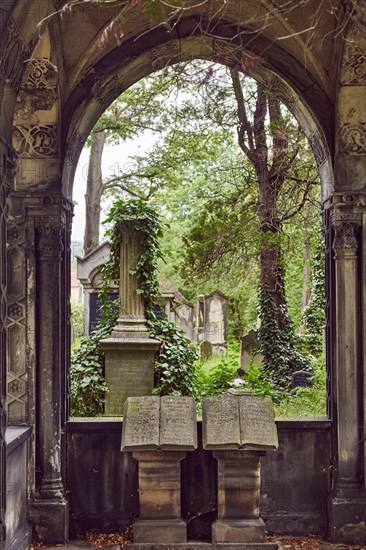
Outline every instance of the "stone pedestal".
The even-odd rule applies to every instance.
[[[29,520],[35,527],[36,536],[42,541],[46,541],[49,543],[60,543],[60,541],[65,543],[69,537],[69,527],[70,507],[69,502],[66,498],[61,498],[57,500],[37,499],[29,504]]]
[[[143,296],[137,292],[140,282],[137,276],[131,273],[144,251],[144,245],[132,222],[126,222],[121,229],[122,235],[120,253],[120,285],[119,289],[120,307],[119,318],[110,338],[100,341],[101,348],[105,353],[105,375],[108,392],[106,393],[105,414],[123,416],[124,402],[128,396],[152,395],[154,380],[154,356],[160,344],[158,340],[150,338],[150,332],[146,324],[145,309],[145,302]]]
[[[128,396],[138,396],[151,395],[154,384],[154,356],[159,345],[159,341],[149,338],[110,338],[104,340],[101,345],[102,348],[105,352],[105,377],[108,390],[105,403],[105,414],[109,415],[122,416],[125,402]]]
[[[172,451],[143,451],[133,452],[133,456],[138,462],[138,485],[140,510],[139,519],[133,524],[133,537],[135,543],[183,543],[187,541],[187,525],[181,518],[181,475],[180,462],[186,457],[186,452]]]
[[[265,452],[247,451],[215,451],[214,456],[218,461],[218,520],[212,524],[212,542],[217,543],[250,543],[265,542],[265,526],[263,521],[259,516],[260,486],[260,457],[264,456]]]

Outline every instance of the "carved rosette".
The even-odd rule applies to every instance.
[[[63,249],[62,233],[63,229],[62,224],[55,222],[51,222],[46,219],[42,219],[42,225],[37,225],[36,231],[37,237],[37,250],[42,261],[60,261]]]
[[[178,40],[173,40],[169,42],[156,47],[150,50],[149,53],[150,62],[152,70],[162,69],[174,63],[181,61],[181,57],[180,44]]]
[[[366,122],[350,123],[347,122],[343,124],[340,131],[339,140],[339,149],[340,153],[343,153],[357,156],[366,154]]]
[[[333,246],[336,256],[340,254],[356,257],[357,253],[358,246],[358,241],[357,234],[361,224],[355,221],[342,220],[342,221],[337,220],[334,224],[334,228],[335,232]]]

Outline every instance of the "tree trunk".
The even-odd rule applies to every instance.
[[[101,164],[102,160],[102,156],[106,135],[106,131],[101,131],[93,134],[90,152],[87,179],[87,185],[85,197],[86,215],[86,221],[84,235],[84,255],[86,255],[95,247],[99,244],[100,221],[101,205],[101,197],[103,192],[102,169]]]
[[[303,255],[303,278],[302,297],[301,314],[303,319],[300,328],[300,334],[304,335],[306,330],[306,322],[303,318],[304,311],[309,303],[311,296],[310,279],[311,281],[311,266],[310,261],[312,257],[312,252],[310,244],[310,240],[308,236],[304,242]]]

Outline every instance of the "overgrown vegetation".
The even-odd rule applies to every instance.
[[[102,309],[102,318],[96,330],[89,336],[83,338],[80,348],[72,355],[71,382],[72,415],[77,416],[94,416],[103,412],[104,395],[107,390],[103,375],[103,354],[100,348],[100,340],[109,336],[117,320],[116,303],[109,300],[110,281],[119,282],[120,247],[122,235],[128,228],[138,232],[144,245],[144,251],[137,262],[130,270],[130,275],[136,275],[139,281],[138,293],[143,295],[145,302],[145,311],[148,325],[151,330],[151,336],[160,340],[160,345],[155,361],[155,384],[154,393],[160,395],[195,395],[195,363],[197,355],[182,331],[164,315],[162,319],[158,319],[153,306],[161,299],[157,276],[157,260],[162,256],[158,240],[162,235],[162,225],[155,210],[144,201],[134,199],[127,201],[120,199],[115,202],[105,221],[109,226],[106,235],[109,239],[111,248],[110,257],[103,270],[103,283],[99,296]]]
[[[256,325],[259,317],[260,351],[264,358],[262,368],[251,366],[245,383],[260,395],[270,395],[276,400],[280,399],[280,389],[288,389],[292,373],[297,370],[311,370],[314,359],[322,350],[321,329],[324,319],[324,286],[321,269],[322,242],[314,237],[314,227],[320,227],[319,186],[316,165],[304,135],[295,120],[273,95],[237,69],[228,69],[213,63],[195,61],[166,68],[128,90],[107,110],[96,126],[91,141],[101,132],[105,132],[106,143],[123,142],[130,137],[144,138],[147,131],[155,137],[145,154],[132,155],[125,167],[119,166],[113,175],[102,181],[100,169],[94,170],[98,177],[98,185],[114,203],[107,220],[111,227],[106,234],[112,246],[111,260],[105,267],[105,278],[117,280],[121,224],[132,223],[146,244],[146,251],[132,271],[141,278],[139,292],[144,296],[150,332],[161,341],[156,363],[155,392],[163,394],[204,396],[226,391],[235,378],[239,363],[236,351],[230,348],[228,356],[217,360],[211,371],[200,363],[196,373],[194,369],[196,354],[180,331],[168,319],[156,320],[152,305],[160,300],[155,275],[157,269],[191,300],[217,288],[230,295],[231,329],[237,338]],[[84,342],[80,350],[88,358],[99,356],[97,343],[91,352]],[[157,212],[171,225],[163,234]],[[168,254],[168,261],[163,265],[160,247]],[[105,305],[108,292],[107,282],[101,296]],[[305,273],[312,265],[312,281]],[[88,239],[91,245],[97,237]],[[97,358],[103,373],[103,363]]]

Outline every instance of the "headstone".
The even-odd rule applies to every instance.
[[[101,303],[99,297],[99,292],[91,292],[89,300],[89,334],[91,334],[97,327],[101,319],[102,315]],[[108,301],[113,301],[118,299],[118,293],[114,292],[111,292],[108,297]]]
[[[260,492],[260,458],[264,455],[266,450],[275,450],[279,447],[272,403],[270,399],[247,395],[245,396],[223,396],[215,398],[206,398],[203,403],[203,449],[211,449],[218,462],[218,500],[217,519],[212,525],[212,542],[216,544],[229,543],[246,545],[254,544],[258,550],[266,547],[265,536],[265,525],[259,514]]]
[[[175,322],[178,327],[184,332],[186,337],[192,342],[195,342],[194,319],[194,309],[193,305],[187,302],[180,302],[175,308]]]
[[[312,387],[312,380],[313,374],[306,371],[297,371],[292,374],[291,386],[291,390],[297,387]]]
[[[125,402],[128,396],[152,395],[154,380],[154,360],[155,354],[160,344],[158,340],[151,338],[145,314],[145,301],[143,295],[137,292],[140,284],[138,276],[132,271],[144,252],[145,245],[135,227],[134,222],[126,222],[121,226],[120,263],[119,301],[120,305],[118,321],[109,338],[100,341],[100,347],[105,353],[105,377],[107,388],[105,404],[105,415],[111,415],[122,416]]]
[[[245,367],[251,363],[256,364],[262,363],[263,357],[258,352],[259,346],[259,342],[256,331],[250,330],[247,334],[240,338],[240,366]]]
[[[202,361],[206,361],[210,359],[212,356],[212,344],[208,341],[203,341],[200,345],[200,358]]]
[[[100,318],[100,305],[98,297],[98,291],[100,290],[102,278],[102,271],[103,267],[109,258],[110,252],[110,246],[108,242],[105,242],[100,245],[91,251],[84,257],[77,257],[77,277],[80,281],[83,287],[84,303],[84,334],[87,335],[93,332]],[[111,293],[118,296],[116,286],[111,282]]]
[[[197,433],[196,406],[193,398],[188,397],[152,396],[144,397],[128,398],[126,402],[122,433],[122,451],[133,451],[133,456],[138,462],[139,519],[133,524],[134,543],[187,543],[187,526],[181,517],[181,472],[180,461],[185,458],[187,450],[195,450],[197,446]]]
[[[212,346],[212,350],[214,354],[222,355],[227,353],[227,333],[228,311],[228,297],[218,290],[206,295],[201,295],[198,297],[197,312],[197,338],[198,342],[209,341]]]

